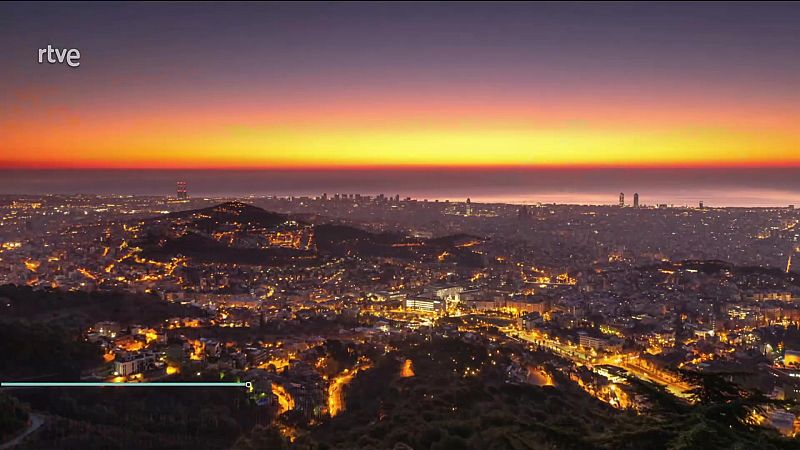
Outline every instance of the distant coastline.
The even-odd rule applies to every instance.
[[[63,170],[0,169],[0,194],[26,194],[172,195],[178,180],[187,181],[191,196],[237,197],[258,196],[311,196],[341,193],[371,195],[381,194],[422,199],[487,202],[522,204],[550,203],[573,204],[617,204],[619,192],[625,192],[628,204],[635,193],[639,193],[642,206],[659,204],[695,206],[702,200],[706,206],[757,207],[783,207],[800,203],[800,168],[638,169],[609,168],[597,169],[527,169],[419,169],[337,170],[110,170],[91,169]]]

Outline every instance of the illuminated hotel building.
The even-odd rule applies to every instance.
[[[187,182],[185,181],[178,181],[176,184],[176,195],[177,199],[183,200],[188,199],[188,195]]]

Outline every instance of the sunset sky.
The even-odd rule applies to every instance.
[[[0,41],[4,52],[0,70],[0,168],[311,168],[437,166],[657,167],[800,166],[800,5],[794,4],[496,4],[226,4],[26,5],[0,4]],[[37,64],[37,49],[48,45],[81,50],[81,66]]]

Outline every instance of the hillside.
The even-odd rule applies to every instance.
[[[456,264],[479,266],[482,262],[480,255],[469,248],[482,240],[473,236],[459,235],[430,239],[414,238],[395,233],[373,233],[346,224],[334,223],[311,224],[240,202],[227,202],[213,207],[172,213],[145,221],[143,237],[135,244],[144,249],[145,256],[158,260],[166,260],[181,255],[203,262],[231,263],[265,265],[296,264],[312,264],[325,257],[383,257],[405,259],[432,260],[445,253]]]

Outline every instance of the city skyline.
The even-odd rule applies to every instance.
[[[55,194],[167,196],[173,194],[176,181],[188,181],[192,195],[210,197],[289,196],[316,196],[324,193],[335,194],[389,195],[399,194],[417,199],[463,201],[468,197],[479,202],[525,204],[546,203],[585,204],[616,204],[618,192],[641,193],[643,205],[666,204],[680,206],[694,206],[700,201],[711,207],[782,207],[800,203],[800,178],[795,168],[630,169],[610,168],[605,169],[447,168],[409,169],[363,169],[312,170],[294,169],[266,170],[138,170],[116,169],[68,170],[50,169],[46,170],[10,169],[0,170],[0,192],[7,194],[32,195]]]
[[[800,265],[800,3],[690,2],[166,2],[64,3],[0,2],[0,274],[0,449],[326,450],[661,450],[800,449]]]

